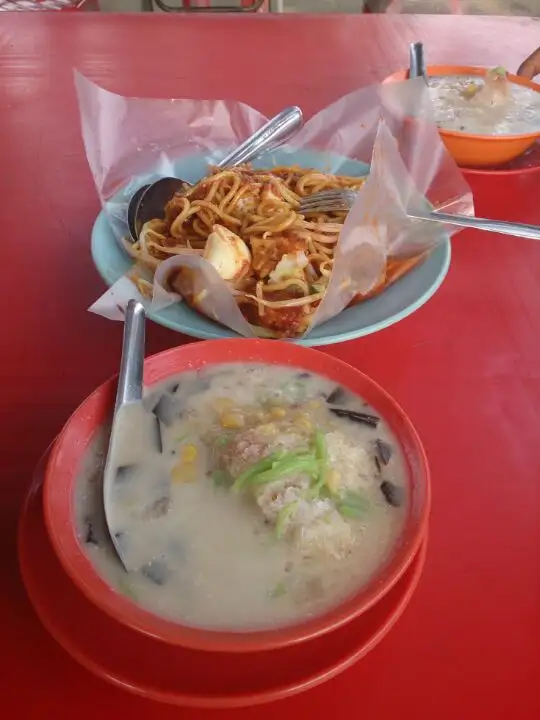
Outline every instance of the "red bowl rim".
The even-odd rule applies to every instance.
[[[307,641],[342,626],[369,609],[394,586],[414,559],[427,529],[431,500],[430,472],[424,448],[410,419],[390,395],[361,371],[329,354],[298,345],[271,340],[247,339],[221,339],[183,345],[146,358],[145,363],[145,385],[151,385],[162,381],[173,374],[214,364],[233,362],[259,362],[296,367],[327,376],[364,397],[387,421],[399,442],[407,465],[411,495],[408,514],[400,541],[391,558],[364,588],[320,616],[302,623],[272,630],[245,632],[214,631],[188,627],[152,614],[112,588],[96,571],[78,540],[73,519],[73,486],[81,461],[97,430],[106,423],[114,404],[116,376],[96,388],[75,410],[58,436],[46,467],[43,492],[45,525],[54,550],[67,574],[91,602],[118,622],[162,641],[194,649],[218,652],[259,652]]]
[[[479,141],[489,141],[504,140],[508,141],[540,138],[540,130],[532,133],[500,135],[487,135],[467,133],[460,131],[439,128],[440,134],[445,136],[461,138]],[[453,74],[466,74],[482,76],[488,72],[488,68],[473,66],[464,66],[448,64],[434,65],[427,66],[426,70],[428,75],[449,74],[436,71],[446,68],[452,68]],[[507,78],[513,83],[528,87],[540,93],[540,84],[526,78],[509,73],[507,73]],[[401,69],[388,76],[383,80],[383,84],[399,81],[406,79],[408,70]]]

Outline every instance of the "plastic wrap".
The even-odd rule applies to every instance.
[[[326,292],[313,316],[309,329],[333,316],[377,287],[389,259],[419,257],[460,229],[408,218],[407,211],[425,210],[430,207],[474,215],[472,195],[465,179],[442,143],[432,113],[427,88],[421,79],[359,89],[313,115],[287,145],[269,153],[258,160],[258,168],[286,164],[310,167],[337,174],[365,174],[370,164],[370,173],[346,219],[334,255],[333,273]],[[265,123],[268,118],[243,103],[220,100],[163,100],[122,97],[104,90],[77,73],[76,81],[86,153],[100,199],[117,241],[128,235],[126,220],[127,202],[138,187],[162,176],[178,176],[178,162],[190,157],[190,175],[184,179],[194,182],[205,175],[208,164],[214,163]],[[167,279],[181,267],[189,267],[201,311],[246,337],[255,333],[239,310],[230,286],[219,276],[213,266],[199,256],[181,255],[162,262],[155,275],[152,310],[182,299],[170,290]],[[122,319],[121,307],[131,297],[141,298],[136,288],[123,278],[89,309],[110,318]]]

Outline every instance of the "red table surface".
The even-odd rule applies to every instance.
[[[540,23],[533,20],[476,17],[364,16],[204,18],[37,13],[0,16],[0,137],[2,341],[0,363],[2,382],[0,544],[3,589],[0,595],[0,696],[2,717],[61,720],[68,717],[193,718],[208,714],[160,705],[125,693],[89,675],[56,646],[39,624],[27,600],[17,571],[15,531],[20,504],[34,464],[80,400],[117,369],[122,327],[85,311],[104,288],[89,258],[90,228],[99,208],[82,145],[72,79],[73,66],[108,88],[126,94],[168,97],[233,97],[270,114],[297,102],[308,116],[346,92],[381,79],[407,62],[407,42],[424,40],[431,62],[516,66],[540,41]],[[409,412],[425,443],[433,473],[434,502],[427,568],[412,605],[387,639],[364,660],[330,683],[282,703],[220,714],[262,719],[282,715],[384,718],[520,719],[540,717],[540,602],[540,502],[540,244],[531,241],[467,231],[455,238],[451,271],[442,288],[424,308],[396,326],[368,338],[328,348],[329,353],[357,365],[385,386]],[[540,175],[473,179],[478,214],[540,224]],[[153,324],[148,329],[148,351],[153,353],[186,340]]]

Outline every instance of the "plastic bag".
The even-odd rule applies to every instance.
[[[363,163],[371,166],[369,176],[348,215],[335,250],[332,275],[325,294],[313,316],[308,331],[337,314],[355,300],[364,297],[380,285],[389,259],[421,256],[459,229],[407,218],[407,211],[424,211],[431,207],[473,215],[472,192],[441,141],[433,116],[427,88],[421,79],[364,88],[343,97],[313,116],[287,145],[264,155],[256,166],[298,165],[336,174],[355,175],[369,171]],[[128,200],[138,187],[161,176],[177,176],[193,182],[207,174],[207,165],[217,161],[267,121],[263,115],[243,103],[217,100],[160,100],[123,97],[106,91],[76,73],[76,81],[86,153],[102,205],[118,241],[127,235],[126,213]],[[195,292],[201,298],[198,307],[207,315],[243,335],[252,336],[256,333],[241,313],[230,288],[207,261],[198,256],[179,256],[163,261],[154,276],[153,311],[182,299],[170,291],[167,278],[181,267],[189,267]],[[134,284],[130,287],[123,278],[89,309],[110,318],[122,319],[121,308],[131,296],[141,298]],[[185,162],[188,158],[190,178],[185,175]]]

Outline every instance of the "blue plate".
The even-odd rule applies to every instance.
[[[351,340],[368,335],[393,325],[414,312],[430,299],[442,283],[448,271],[451,257],[451,248],[449,239],[434,250],[426,260],[376,297],[344,310],[338,315],[315,328],[307,337],[290,341],[306,346],[322,346]],[[107,285],[111,286],[131,267],[132,261],[116,240],[105,214],[101,212],[95,221],[92,232],[91,248],[94,264]],[[234,337],[238,334],[197,312],[184,303],[178,303],[158,312],[149,312],[148,316],[159,324],[192,337],[207,339]],[[296,164],[306,167],[318,167],[327,171],[335,170],[339,162],[339,173],[349,175],[365,175],[369,168],[361,162],[306,150],[292,152],[280,149],[266,155],[261,161],[253,163],[254,167],[267,167],[284,164]],[[175,174],[189,181],[195,182],[205,174],[207,161],[202,156],[186,157],[175,165]],[[132,191],[142,183],[142,178]]]

